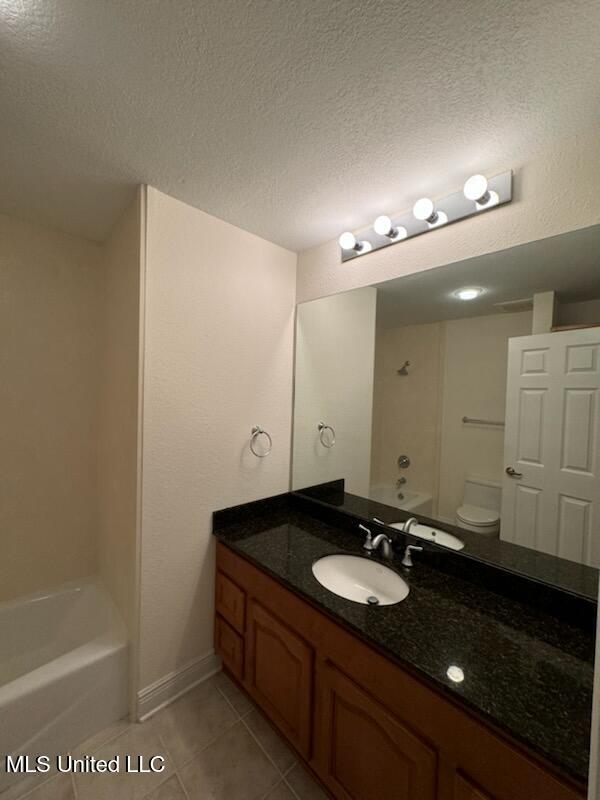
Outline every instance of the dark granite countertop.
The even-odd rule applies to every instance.
[[[444,522],[418,514],[419,521],[454,534],[465,543],[461,556],[471,558],[532,579],[539,582],[558,587],[570,593],[596,601],[598,596],[598,569],[495,538],[490,538]],[[354,516],[368,520],[376,517],[387,523],[403,521],[414,515],[410,512],[343,491],[344,481],[340,480],[298,491],[297,494]]]
[[[410,585],[410,594],[401,604],[372,608],[340,598],[322,587],[312,575],[311,564],[321,556],[342,552],[363,555],[361,538],[350,528],[335,527],[284,505],[270,505],[260,510],[259,503],[250,515],[222,517],[215,526],[215,537],[393,659],[544,757],[581,782],[586,782],[588,769],[594,648],[594,631],[588,626],[570,622],[434,567],[428,551],[416,554],[413,570],[403,569],[397,556],[392,564]],[[464,670],[464,682],[455,684],[445,674],[452,664]]]

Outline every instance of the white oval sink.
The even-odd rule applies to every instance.
[[[410,528],[409,534],[416,537],[430,541],[453,550],[462,550],[465,544],[457,537],[445,531],[434,528],[430,526],[419,523],[413,523]],[[404,522],[398,522],[392,523],[388,526],[401,531],[404,531]]]
[[[405,599],[409,593],[409,585],[394,571],[381,564],[362,557],[341,554],[326,556],[316,561],[312,567],[312,572],[319,583],[336,595],[362,604],[387,605],[397,603]]]

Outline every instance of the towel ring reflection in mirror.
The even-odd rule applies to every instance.
[[[321,443],[325,448],[330,449],[334,446],[336,439],[335,431],[333,427],[324,423],[325,422],[319,422],[318,427],[319,434],[319,438]],[[329,430],[329,434],[325,433]]]
[[[250,443],[250,449],[255,456],[259,458],[263,458],[269,455],[272,449],[272,439],[269,433],[256,424],[252,429]],[[268,441],[268,448],[263,452],[259,452],[255,449],[258,439],[257,438],[262,435],[266,436]]]

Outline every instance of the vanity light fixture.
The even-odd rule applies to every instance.
[[[354,232],[346,231],[338,239],[341,250],[341,259],[343,263],[369,253],[427,233],[439,227],[478,215],[512,200],[512,172],[508,171],[488,178],[480,174],[471,176],[459,190],[433,200],[427,197],[422,197],[415,202],[413,207],[391,218],[383,213],[377,217],[371,226]]]
[[[416,219],[427,223],[430,228],[436,227],[448,223],[448,216],[442,211],[436,210],[433,201],[428,198],[421,198],[413,205],[413,214]]]
[[[480,296],[485,291],[479,287],[464,287],[454,292],[454,295],[458,298],[464,301],[472,300]]]
[[[394,227],[390,218],[384,214],[375,219],[373,227],[377,234],[388,237],[391,242],[399,241],[407,237],[408,233],[405,227],[402,226]]]
[[[363,254],[369,252],[372,248],[371,243],[365,240],[359,242],[351,232],[346,231],[340,235],[338,242],[342,250],[354,251],[357,253]]]
[[[470,177],[465,183],[463,189],[464,196],[469,200],[474,201],[478,211],[498,204],[499,200],[498,192],[490,191],[488,187],[488,179],[483,175],[477,174]]]

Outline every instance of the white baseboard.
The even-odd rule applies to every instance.
[[[221,668],[221,659],[213,652],[193,660],[179,669],[164,676],[138,692],[137,699],[138,703],[137,712],[138,721],[143,721],[162,708],[172,702],[190,689],[218,672]]]

